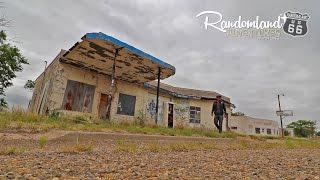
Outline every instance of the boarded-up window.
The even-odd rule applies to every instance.
[[[134,96],[123,94],[120,93],[119,96],[117,111],[117,114],[127,115],[132,116],[134,116],[134,112],[135,108],[136,97]]]
[[[95,86],[78,82],[76,81],[68,80],[67,85],[65,92],[63,104],[63,109],[68,110],[84,112],[89,112],[89,114],[92,110],[92,106],[94,95],[95,90]]]
[[[193,123],[200,123],[201,119],[200,121],[201,117],[200,119],[201,116],[200,114],[201,112],[201,108],[199,107],[190,106],[190,116],[189,120],[191,120],[188,122]]]

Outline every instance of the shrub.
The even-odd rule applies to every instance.
[[[43,136],[42,135],[39,139],[39,144],[41,149],[44,148],[45,144],[46,146],[47,141],[47,137]]]
[[[60,113],[58,112],[54,112],[50,114],[49,117],[49,118],[54,120],[58,120],[60,116]]]
[[[75,116],[77,117],[73,118],[74,123],[79,124],[83,124],[88,123],[87,119],[82,116]]]
[[[18,151],[19,150],[15,147],[11,147],[7,149],[6,152],[7,155],[13,155],[17,153]]]

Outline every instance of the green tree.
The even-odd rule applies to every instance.
[[[316,122],[315,121],[307,120],[298,120],[298,121],[290,123],[290,124],[286,126],[289,128],[293,128],[294,133],[296,136],[303,137],[309,137],[314,135],[315,133],[316,126]]]
[[[0,109],[7,106],[7,103],[4,98],[5,94],[5,89],[13,85],[12,81],[16,76],[16,72],[19,72],[23,70],[22,64],[28,64],[27,59],[21,54],[19,49],[15,46],[7,42],[7,37],[6,33],[2,30],[0,32]]]
[[[320,132],[319,130],[316,134],[316,136],[320,136]]]
[[[27,80],[26,84],[24,86],[25,89],[33,90],[35,85],[35,81],[29,80]]]
[[[239,112],[231,112],[231,116],[242,116],[246,115],[242,112],[238,111]]]

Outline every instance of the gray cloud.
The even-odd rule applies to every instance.
[[[316,8],[320,4],[316,1],[270,1],[258,2],[253,0],[239,1],[199,1],[195,0],[181,1],[143,1],[110,1],[47,1],[35,0],[25,1],[11,0],[5,3],[6,7],[4,14],[13,21],[13,26],[7,29],[11,37],[16,37],[21,43],[16,44],[23,50],[23,54],[29,59],[30,63],[25,69],[14,81],[15,86],[7,90],[7,97],[10,104],[22,104],[26,105],[32,94],[23,89],[24,82],[28,79],[34,79],[42,72],[44,65],[43,60],[51,61],[61,48],[68,49],[87,32],[100,31],[116,37],[148,52],[176,66],[177,71],[175,76],[164,81],[179,86],[217,91],[230,97],[239,110],[256,117],[278,120],[275,114],[277,107],[276,95],[281,92],[287,94],[282,99],[284,108],[293,109],[296,116],[286,118],[285,123],[298,119],[304,119],[319,120],[320,110],[318,104],[320,100],[319,65],[320,21],[316,18],[320,16]],[[212,29],[207,31],[203,27],[203,21],[194,16],[203,10],[213,10],[221,12],[226,19],[233,19],[240,15],[247,18],[251,18],[257,15],[265,19],[273,19],[280,14],[288,10],[305,12],[309,13],[311,17],[308,23],[309,31],[308,36],[294,38],[283,34],[280,40],[239,39],[227,37],[222,33]]]

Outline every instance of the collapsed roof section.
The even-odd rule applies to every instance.
[[[98,33],[88,33],[82,37],[82,41],[77,43],[64,54],[60,61],[66,63],[82,68],[88,69],[103,74],[112,75],[114,59],[115,59],[115,78],[133,83],[144,83],[158,79],[157,78],[159,66],[161,69],[161,73],[160,78],[163,79],[167,78],[175,74],[175,67],[159,59],[136,48],[115,38],[100,32]],[[118,54],[116,54],[118,48]]]

